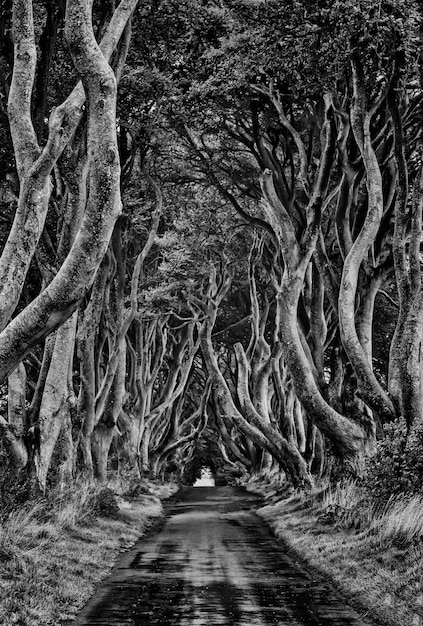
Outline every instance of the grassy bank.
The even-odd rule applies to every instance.
[[[142,492],[118,497],[110,490],[101,490],[91,485],[81,484],[63,494],[54,494],[49,498],[28,504],[10,514],[0,525],[0,624],[25,626],[58,625],[73,618],[94,592],[96,584],[108,575],[119,553],[129,548],[162,513],[161,499],[170,495],[176,490],[176,486],[144,482]]]
[[[355,482],[347,482],[333,489],[317,491],[306,496],[297,494],[283,497],[280,487],[253,480],[247,489],[263,494],[269,503],[258,511],[271,527],[277,537],[284,541],[290,549],[315,568],[333,580],[335,584],[364,615],[377,623],[393,626],[418,626],[423,624],[423,550],[422,546],[423,530],[423,500],[421,496],[392,498],[384,507],[373,507],[363,499],[363,493]]]

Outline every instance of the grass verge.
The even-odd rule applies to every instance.
[[[47,500],[33,502],[11,513],[0,525],[0,624],[27,626],[57,626],[72,619],[93,594],[98,583],[108,575],[119,554],[133,545],[163,511],[160,499],[169,496],[176,491],[176,485],[164,485],[145,481],[142,490],[127,496],[117,496],[109,489],[101,490],[91,485],[81,484],[62,494],[55,494]]]
[[[253,479],[247,489],[263,495],[270,503],[256,511],[270,526],[275,534],[300,558],[332,580],[336,586],[360,612],[364,618],[389,626],[423,626],[423,500],[421,496],[392,498],[383,508],[375,508],[365,499],[359,486],[351,480],[333,489],[316,491],[308,495],[290,494],[281,500],[281,488]]]

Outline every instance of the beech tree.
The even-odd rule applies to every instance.
[[[146,4],[123,0],[119,5],[87,2],[47,3],[18,0],[6,4],[0,30],[3,75],[1,88],[9,103],[1,157],[9,172],[0,200],[8,207],[0,231],[5,243],[0,259],[1,376],[9,385],[9,411],[0,420],[4,443],[17,470],[34,465],[43,488],[54,459],[63,481],[77,470],[106,481],[111,451],[121,446],[133,475],[161,473],[183,454],[190,458],[214,429],[213,449],[231,468],[239,464],[251,471],[284,471],[295,484],[309,485],[329,469],[333,454],[357,469],[374,447],[377,424],[403,417],[410,428],[421,419],[421,167],[420,122],[422,102],[418,46],[421,17],[415,0],[333,2],[199,3],[195,0]],[[382,366],[374,358],[375,319],[383,299],[399,309],[388,362]],[[66,97],[57,70],[81,82]],[[62,26],[70,57],[63,53]],[[13,46],[8,33],[8,19],[13,28]]]
[[[410,303],[409,276],[421,273],[409,237],[411,223],[416,227],[415,252],[419,248],[419,202],[408,216],[410,186],[418,198],[419,177],[415,164],[419,148],[415,112],[420,109],[421,96],[415,80],[419,21],[415,2],[374,2],[313,6],[303,3],[269,3],[214,7],[205,30],[198,12],[189,24],[194,45],[188,60],[175,69],[184,109],[176,127],[190,154],[191,177],[213,186],[246,222],[266,232],[263,260],[278,296],[280,325],[278,340],[297,396],[312,428],[317,427],[341,457],[359,458],[371,452],[375,435],[375,419],[383,421],[407,415],[408,422],[421,419],[417,400],[420,396],[420,366],[409,367],[420,341],[419,331],[413,333],[413,347],[407,342],[403,316]],[[391,282],[394,271],[405,291],[392,349],[389,381],[378,378],[372,359],[372,327],[376,295]],[[408,319],[415,331],[418,294]],[[239,347],[238,360],[248,369]]]
[[[65,21],[65,34],[76,72],[81,81],[64,102],[54,108],[50,114],[48,136],[44,146],[40,146],[34,126],[31,103],[37,60],[32,2],[16,0],[12,16],[14,48],[13,74],[9,92],[8,115],[19,180],[19,198],[14,220],[0,259],[1,286],[1,365],[3,378],[12,372],[34,346],[61,326],[48,352],[49,364],[45,366],[44,394],[40,404],[38,467],[41,482],[45,485],[45,476],[61,423],[57,416],[70,397],[66,389],[72,357],[76,325],[76,310],[92,284],[97,270],[107,250],[115,222],[121,211],[120,186],[120,169],[116,130],[116,77],[108,62],[122,35],[137,3],[133,1],[121,2],[110,22],[99,47],[94,36],[90,2],[67,2]],[[54,271],[39,295],[13,318],[29,267],[43,231],[53,188],[51,174],[65,150],[78,150],[78,126],[85,114],[86,148],[82,152],[75,173],[69,174],[68,191],[63,200],[64,223]],[[127,46],[119,49],[121,64],[126,56]],[[3,421],[2,426],[7,430],[10,426]]]

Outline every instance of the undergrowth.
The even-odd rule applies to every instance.
[[[7,510],[0,515],[0,624],[27,626],[57,626],[70,620],[93,593],[94,587],[111,569],[119,552],[128,548],[138,539],[152,519],[163,513],[159,497],[175,491],[175,486],[156,486],[149,481],[140,489],[143,493],[130,498],[116,493],[115,488],[125,491],[122,485],[114,485],[112,490],[82,481],[64,489],[54,488],[45,496],[13,506],[11,502],[7,502]]]
[[[271,496],[271,490],[268,485],[264,491],[268,504],[258,511],[284,543],[309,565],[324,574],[325,579],[331,579],[342,593],[361,614],[365,623],[369,623],[370,617],[375,623],[393,626],[415,626],[423,623],[423,592],[422,588],[423,570],[423,496],[406,494],[392,496],[385,504],[371,503],[360,482],[350,480],[328,488],[319,488],[310,494],[298,493],[286,493],[287,497]],[[255,482],[254,491],[260,490]],[[281,490],[278,485],[273,492]]]
[[[258,512],[273,528],[275,533],[301,557],[322,572],[334,582],[367,619],[369,615],[377,623],[393,626],[415,626],[423,623],[423,427],[415,427],[410,435],[402,422],[398,421],[387,425],[383,438],[377,445],[377,452],[368,463],[366,474],[358,479],[344,479],[335,484],[323,483],[308,493],[295,492],[273,480],[266,481],[256,476],[250,483],[251,489],[262,494],[269,504]]]
[[[370,498],[368,493],[359,480],[347,480],[323,491],[318,498],[312,496],[312,500],[320,513],[318,519],[320,523],[334,526],[343,529],[355,529],[360,530],[375,538],[383,545],[387,543],[409,544],[423,540],[423,495],[405,493],[393,495],[383,504]]]

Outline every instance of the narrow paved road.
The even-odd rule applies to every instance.
[[[139,541],[116,566],[111,576],[81,613],[76,622],[77,626],[219,626],[265,626],[269,625],[304,626],[369,626],[367,622],[345,604],[342,598],[324,580],[317,580],[298,564],[272,536],[265,525],[250,509],[257,501],[255,497],[238,488],[226,487],[199,487],[183,489],[168,514],[162,530]]]

